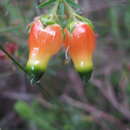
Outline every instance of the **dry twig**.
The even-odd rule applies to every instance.
[[[62,100],[66,103],[75,107],[83,110],[90,113],[91,115],[95,120],[104,119],[113,123],[118,124],[116,125],[120,127],[118,128],[122,128],[122,130],[127,130],[127,128],[124,124],[123,125],[121,121],[111,115],[100,110],[99,110],[93,106],[89,104],[84,103],[79,101],[77,101],[66,95],[63,95],[62,98]]]

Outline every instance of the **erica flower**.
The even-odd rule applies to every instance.
[[[65,30],[65,39],[64,44],[66,49],[68,49],[69,54],[73,62],[74,66],[76,70],[81,76],[82,77],[86,79],[89,79],[92,71],[93,69],[93,59],[92,61],[94,51],[95,49],[96,37],[94,32],[92,28],[89,24],[82,22],[76,22],[72,24],[70,30],[66,29]]]
[[[39,79],[45,71],[46,69],[50,58],[54,55],[60,50],[62,43],[63,38],[62,35],[62,30],[60,26],[61,25],[56,24],[52,24],[50,25],[44,26],[40,20],[41,19],[36,19],[32,24],[29,34],[28,47],[29,45],[29,58],[27,64],[27,70],[35,80],[39,80]]]

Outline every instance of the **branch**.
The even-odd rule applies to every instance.
[[[100,119],[104,119],[113,123],[117,124],[117,126],[118,126],[124,130],[127,130],[126,126],[119,120],[111,115],[104,112],[100,110],[99,110],[93,106],[89,104],[87,104],[77,101],[66,95],[64,95],[61,97],[64,102],[68,104],[73,106],[74,107],[78,108],[90,113],[94,119],[99,120]]]
[[[40,96],[36,96],[32,94],[24,93],[10,92],[11,91],[7,92],[3,92],[2,91],[1,96],[3,96],[10,99],[15,100],[23,100],[29,102],[35,100],[37,101],[42,105],[47,108],[54,108],[54,106],[53,105],[49,103],[41,97]]]
[[[120,113],[122,113],[124,117],[126,117],[129,121],[130,119],[130,110],[122,105],[122,104],[119,103],[116,98],[115,95],[113,88],[109,82],[107,81],[106,80],[106,84],[105,88],[104,85],[101,81],[97,80],[92,80],[92,82],[100,91],[112,105],[113,107],[117,109]]]
[[[84,100],[86,99],[84,92],[84,87],[82,82],[81,81],[81,80],[77,74],[76,76],[76,71],[75,73],[73,69],[69,69],[68,72],[68,76],[71,82],[71,86],[70,86],[76,93],[78,97]]]
[[[0,50],[4,52],[5,54],[6,55],[7,55],[12,62],[16,65],[17,65],[19,69],[20,69],[27,74],[27,73],[23,66],[16,61],[6,50],[1,46],[3,45],[0,45]]]

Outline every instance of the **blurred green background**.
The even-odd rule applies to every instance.
[[[37,87],[31,85],[27,76],[16,67],[8,58],[4,59],[0,58],[0,128],[3,130],[130,130],[130,0],[79,0],[83,15],[86,16],[92,20],[95,26],[95,30],[97,35],[97,47],[94,56],[94,71],[91,80],[86,84],[82,83],[79,76],[74,70],[71,63],[65,64],[65,53],[62,51],[50,61],[49,65],[45,74],[41,80],[42,88],[40,89]],[[27,26],[33,19],[35,17],[47,11],[47,8],[43,10],[37,8],[37,1],[31,0],[0,0],[0,44],[3,46],[8,43],[14,43],[18,46],[18,50],[12,56],[19,61],[22,65],[25,65],[28,57],[27,37],[28,38]]]

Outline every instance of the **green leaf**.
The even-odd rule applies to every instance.
[[[10,27],[6,27],[0,28],[0,33],[2,33],[5,32],[3,33],[7,32],[11,32],[16,31],[22,27],[23,26],[17,26],[13,27],[9,26]]]
[[[53,115],[52,115],[53,113],[43,113],[45,111],[40,111],[43,109],[39,108],[40,107],[36,104],[31,104],[31,106],[27,104],[28,103],[22,101],[18,101],[15,105],[14,107],[16,112],[25,120],[30,121],[32,121],[32,123],[39,127],[41,130],[56,130],[52,124],[54,121]],[[50,118],[49,115],[49,114],[50,114]]]
[[[56,1],[57,0],[49,0],[45,2],[42,2],[38,7],[38,8],[42,8],[49,5],[50,4]]]
[[[66,1],[71,7],[75,8],[79,8],[81,7],[72,0],[66,0]]]
[[[15,104],[15,108],[16,112],[18,112],[20,115],[21,116],[25,119],[32,119],[32,118],[34,115],[34,113],[30,106],[26,103],[22,101],[20,101]]]

